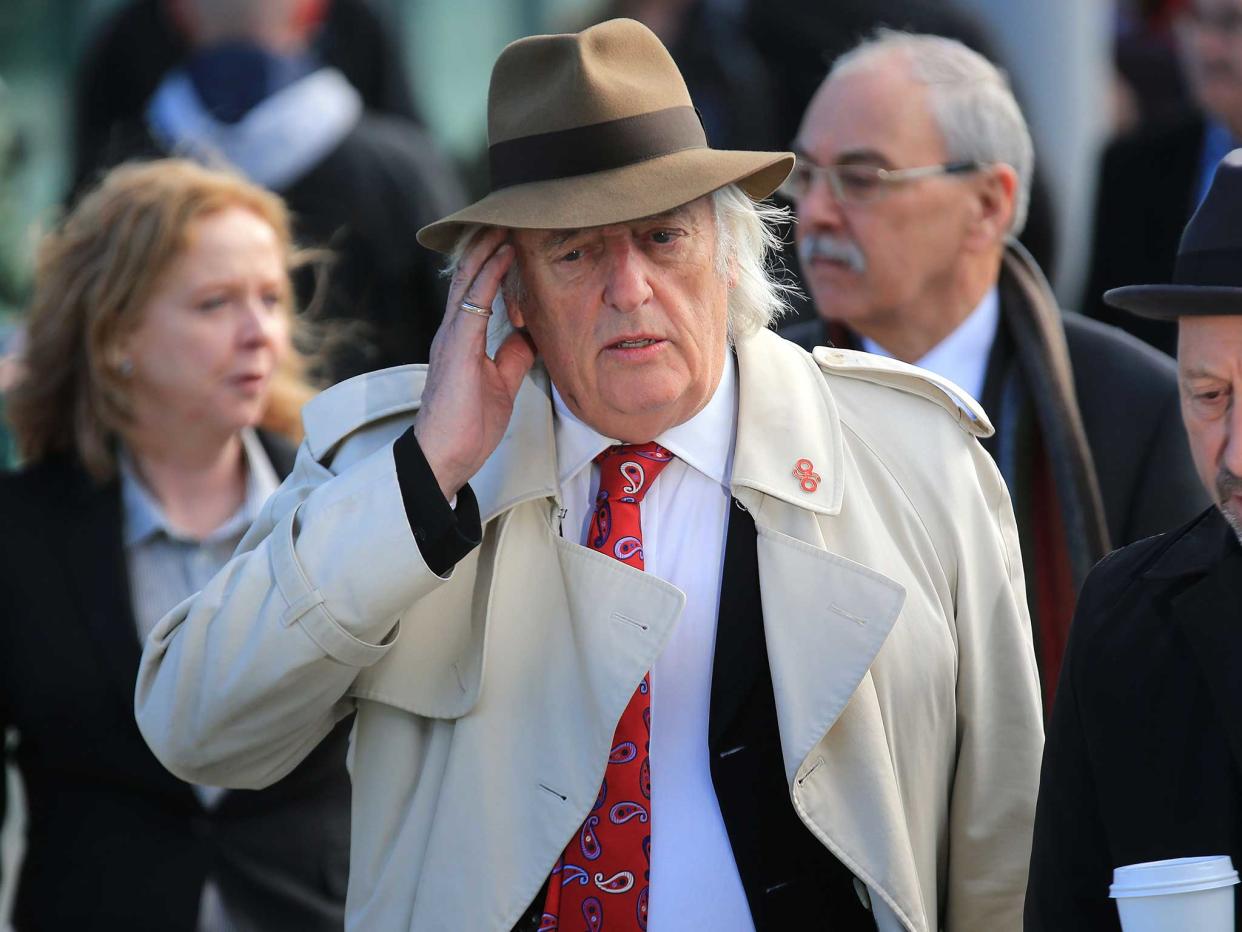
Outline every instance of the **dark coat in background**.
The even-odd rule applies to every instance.
[[[130,0],[105,19],[88,44],[74,78],[72,191],[80,190],[99,170],[101,154],[115,147],[116,134],[139,117],[162,78],[190,54],[189,47],[168,14],[166,0]],[[340,69],[362,96],[367,108],[421,123],[410,88],[400,49],[391,39],[388,28],[366,0],[332,0],[313,48],[324,63]]]
[[[1205,128],[1202,117],[1194,116],[1171,125],[1138,131],[1113,141],[1104,152],[1099,176],[1089,277],[1080,308],[1088,316],[1124,329],[1171,356],[1176,354],[1177,323],[1137,317],[1103,303],[1103,294],[1108,289],[1130,285],[1170,282],[1181,234],[1195,209]]]
[[[1092,565],[1109,549],[1173,528],[1203,508],[1208,500],[1194,469],[1181,420],[1174,362],[1124,332],[1071,313],[1056,315],[1047,286],[1027,259],[1019,263],[1011,250],[1000,278],[1001,319],[988,361],[981,401],[997,432],[981,443],[997,461],[1011,493],[1022,541],[1027,590],[1046,705],[1051,706],[1076,591]],[[852,332],[818,320],[783,328],[781,334],[807,348],[830,342],[861,348]],[[1048,359],[1056,356],[1033,345],[1040,339],[1055,345],[1057,333],[1041,334],[1033,322],[1042,317],[1041,327],[1062,329],[1071,385],[1063,386]],[[1046,305],[1035,315],[1015,272],[1036,286]],[[1053,559],[1064,552],[1067,561]]]
[[[1230,855],[1235,865],[1242,864],[1242,610],[1242,548],[1216,507],[1177,530],[1117,551],[1095,568],[1082,592],[1047,738],[1036,820],[1025,917],[1027,932],[1096,932],[1120,929],[1117,911],[1107,892],[1116,866],[1185,856]],[[1235,888],[1235,912],[1242,917],[1242,885]]]
[[[228,791],[213,810],[204,807],[190,785],[172,776],[158,762],[139,734],[132,706],[140,653],[122,541],[123,515],[119,480],[98,487],[75,462],[59,458],[0,478],[0,509],[5,533],[0,536],[0,733],[12,727],[18,736],[10,757],[22,776],[27,808],[25,848],[12,922],[18,931],[194,932],[205,877],[212,875],[240,928],[326,932],[342,928],[348,872],[350,784],[344,763],[351,720],[343,721],[297,769],[272,787],[259,791]],[[292,465],[292,450],[264,438],[274,467],[283,477]],[[0,781],[0,820],[5,808],[4,785]]]

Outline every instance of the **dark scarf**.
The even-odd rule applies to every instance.
[[[1008,486],[1017,518],[1036,653],[1046,710],[1051,708],[1077,594],[1090,568],[1111,549],[1097,476],[1078,407],[1069,356],[1058,305],[1044,276],[1023,248],[1012,244],[1005,252],[998,282],[1000,321],[988,364],[982,402],[997,431],[982,443],[995,460]],[[828,337],[838,345],[861,348],[856,337],[839,324],[829,324]]]

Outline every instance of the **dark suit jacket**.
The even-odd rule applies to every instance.
[[[1119,929],[1117,911],[1107,895],[1115,866],[1182,856],[1231,855],[1235,865],[1242,864],[1242,627],[1242,546],[1214,507],[1179,529],[1117,551],[1095,567],[1081,593],[1048,734],[1035,827],[1025,926],[1028,932],[1080,932]],[[1242,887],[1235,887],[1236,914],[1242,917]]]
[[[1207,497],[1196,475],[1181,420],[1175,367],[1171,361],[1123,332],[1068,312],[1062,316],[1077,398],[1100,486],[1110,539],[1118,546],[1164,531],[1188,519],[1207,503]],[[995,374],[1012,352],[1001,329],[989,359],[983,403],[995,426],[1000,426],[1001,409],[990,396]],[[822,320],[784,328],[780,334],[809,349],[828,340]],[[995,456],[995,450],[986,440],[983,445]]]
[[[205,877],[211,874],[240,930],[340,930],[348,872],[349,780],[344,764],[350,722],[343,722],[295,772],[266,791],[229,791],[213,811],[204,808],[190,786],[166,772],[145,744],[134,721],[133,698],[140,654],[122,543],[122,510],[119,481],[97,487],[73,461],[57,458],[0,479],[0,730],[14,728],[18,740],[13,752],[27,795],[26,846],[13,919],[16,930],[192,932]],[[265,441],[277,472],[287,474],[292,462],[291,450]],[[0,815],[5,807],[0,783]]]
[[[1092,252],[1087,285],[1080,307],[1089,317],[1117,325],[1170,355],[1176,354],[1176,323],[1136,317],[1105,304],[1102,296],[1107,289],[1129,285],[1170,282],[1181,234],[1194,209],[1204,137],[1204,120],[1197,115],[1167,127],[1143,130],[1112,142],[1104,153],[1098,180]]]

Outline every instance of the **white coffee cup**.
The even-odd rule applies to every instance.
[[[1116,868],[1109,896],[1116,900],[1123,932],[1234,932],[1234,886],[1240,879],[1228,855],[1201,857],[1188,857],[1134,864]]]

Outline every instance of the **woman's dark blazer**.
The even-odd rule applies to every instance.
[[[140,654],[122,542],[122,507],[119,481],[96,486],[74,460],[54,459],[0,478],[0,729],[12,733],[6,757],[19,767],[27,798],[25,853],[12,921],[16,930],[128,930],[193,931],[205,876],[212,875],[239,929],[340,930],[347,882],[350,790],[344,762],[350,721],[342,722],[305,762],[280,782],[262,791],[230,791],[213,810],[205,809],[190,786],[165,771],[143,741],[134,720],[133,699]],[[292,449],[265,435],[263,443],[279,476],[292,468]],[[0,779],[0,816],[6,806]]]

